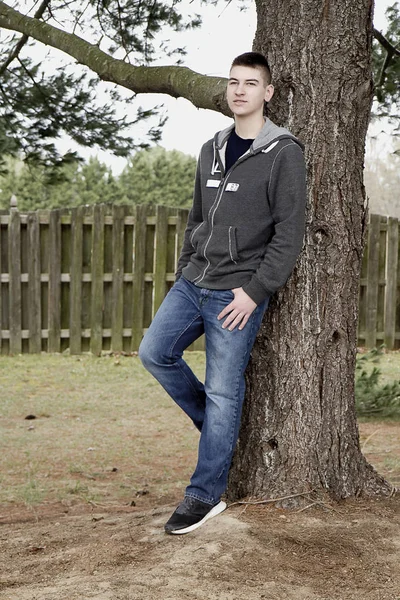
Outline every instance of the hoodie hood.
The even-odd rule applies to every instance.
[[[263,127],[255,139],[250,149],[251,153],[256,153],[261,150],[264,149],[273,142],[279,139],[284,139],[286,138],[291,139],[297,143],[303,151],[305,146],[292,134],[286,128],[275,125],[271,120],[267,118]],[[217,133],[214,138],[216,147],[220,149],[224,146],[228,139],[230,134],[236,125],[234,123],[227,128]]]

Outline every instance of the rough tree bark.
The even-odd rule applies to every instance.
[[[277,89],[269,111],[273,121],[285,125],[306,144],[309,196],[305,246],[297,266],[288,284],[274,299],[257,340],[247,374],[248,389],[239,443],[230,475],[229,496],[233,500],[248,495],[265,498],[284,496],[307,490],[326,491],[336,499],[362,494],[391,494],[391,486],[371,468],[361,453],[354,402],[354,381],[359,280],[366,220],[365,195],[363,181],[364,146],[372,99],[371,63],[372,0],[346,0],[313,2],[309,0],[257,0],[258,25],[253,48],[268,55]]]
[[[391,494],[392,487],[369,466],[360,450],[354,400],[354,380],[359,279],[366,219],[365,198],[362,175],[365,138],[372,97],[371,64],[372,0],[285,0],[256,0],[258,20],[254,49],[264,52],[270,61],[277,90],[270,108],[270,116],[276,123],[285,125],[305,143],[307,151],[309,200],[305,249],[287,286],[273,299],[253,352],[247,375],[248,392],[239,443],[230,476],[228,495],[232,499],[250,495],[260,498],[283,496],[310,490],[327,491],[336,499],[362,494]],[[114,59],[76,36],[21,14],[0,1],[0,27],[17,31],[62,50],[97,73],[102,79],[112,81],[137,92],[159,92],[187,98],[197,106],[226,112],[222,91],[224,79],[202,76],[182,67],[135,67]]]

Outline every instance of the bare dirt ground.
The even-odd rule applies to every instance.
[[[194,429],[177,413],[162,391],[145,376],[134,358],[98,359],[49,356],[37,358],[28,356],[2,360],[0,424],[0,600],[332,600],[400,600],[400,495],[380,501],[355,500],[339,503],[315,504],[303,510],[289,511],[270,505],[236,505],[187,536],[166,536],[162,527],[179,500],[195,460],[197,439]],[[400,422],[371,421],[360,424],[360,444],[368,460],[395,486],[400,487]],[[201,371],[201,356],[190,358]],[[171,435],[171,421],[180,434]],[[26,421],[31,412],[38,418]]]
[[[105,512],[96,507],[82,514],[82,505],[68,508],[52,506],[52,516],[47,516],[44,508],[37,514],[38,522],[24,512],[3,519],[0,529],[0,600],[79,600],[93,598],[100,600],[241,600],[400,600],[400,501],[399,496],[379,502],[361,501],[318,507],[292,513],[269,506],[251,506],[235,505],[191,534],[183,536],[168,536],[163,533],[163,525],[173,507],[167,506],[147,510],[127,509],[123,512]]]

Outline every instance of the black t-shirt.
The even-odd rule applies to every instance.
[[[233,164],[237,161],[240,156],[247,152],[254,140],[252,139],[244,139],[238,136],[234,128],[229,137],[227,144],[225,156],[226,170],[227,171],[231,168]]]

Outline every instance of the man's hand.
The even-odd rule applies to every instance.
[[[231,290],[235,296],[231,303],[224,308],[218,316],[219,321],[229,314],[223,323],[222,328],[228,328],[231,332],[237,325],[239,330],[242,330],[245,326],[250,316],[257,306],[257,305],[244,291],[242,287]]]

